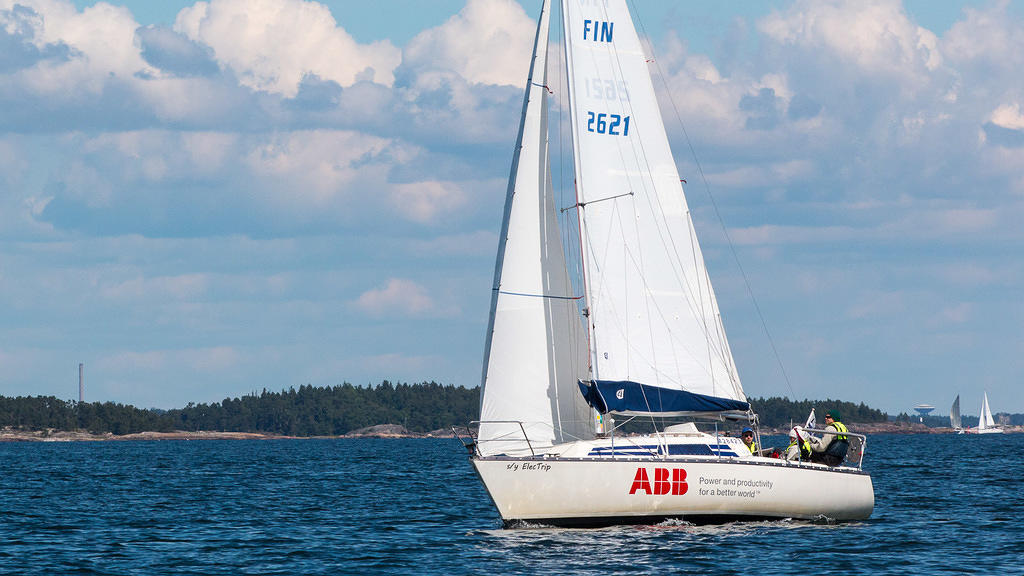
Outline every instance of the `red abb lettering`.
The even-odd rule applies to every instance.
[[[651,487],[645,468],[638,468],[629,493],[630,495],[634,494],[639,490],[644,490],[649,496],[652,492]]]
[[[669,470],[664,468],[654,468],[654,474],[655,478],[653,487],[655,495],[661,495],[668,494],[670,490],[669,475]]]
[[[679,468],[670,469],[664,468],[653,468],[654,484],[650,481],[646,468],[637,468],[635,476],[630,488],[629,494],[634,495],[640,490],[649,495],[665,495],[670,493],[674,495],[682,495],[687,492],[686,473],[685,469]]]
[[[686,477],[686,473],[685,469],[677,468],[673,469],[672,488],[672,495],[682,495],[686,493],[688,489],[688,485],[685,481]]]

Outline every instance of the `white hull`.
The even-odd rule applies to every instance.
[[[750,518],[774,518],[854,520],[869,518],[874,506],[873,486],[869,475],[853,468],[831,468],[818,464],[801,464],[768,458],[728,458],[706,457],[666,458],[519,458],[498,456],[473,458],[473,463],[505,523],[532,521],[547,524],[577,526],[654,522],[667,518],[678,518],[698,522]],[[649,484],[637,483],[641,468]]]
[[[984,429],[978,429],[968,430],[968,433],[975,434],[1001,434],[1005,432],[1000,428],[986,428]]]

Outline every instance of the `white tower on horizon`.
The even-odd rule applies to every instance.
[[[912,408],[919,413],[919,421],[922,422],[924,417],[929,415],[936,407],[926,404],[920,404]]]

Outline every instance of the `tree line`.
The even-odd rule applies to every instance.
[[[811,410],[814,409],[819,427],[824,427],[824,415],[829,410],[839,410],[842,421],[849,423],[862,423],[885,422],[890,419],[887,414],[877,409],[873,409],[862,403],[855,403],[844,401],[828,399],[824,400],[808,400],[796,401],[779,397],[753,398],[747,399],[758,416],[761,425],[772,427],[787,427],[793,424],[804,424]]]
[[[413,432],[428,432],[466,424],[479,418],[479,389],[428,382],[409,384],[384,381],[376,386],[357,386],[347,383],[331,387],[302,386],[276,392],[267,391],[207,404],[190,403],[183,408],[170,410],[146,409],[110,402],[81,403],[52,397],[0,397],[0,426],[28,430],[82,430],[120,435],[149,431],[165,432],[175,430],[198,431],[251,432],[297,436],[326,436],[341,435],[376,424],[399,424]],[[778,397],[748,399],[765,427],[782,427],[803,423],[813,407],[822,426],[825,410],[838,409],[846,423],[882,422],[893,419],[883,412],[864,405],[832,399],[795,401]]]
[[[110,402],[82,403],[62,400],[55,397],[0,397],[0,427],[30,430],[85,430],[94,434],[111,433],[119,435],[150,431],[166,432],[175,430],[196,431],[251,432],[297,436],[339,435],[377,424],[400,424],[414,432],[427,432],[455,425],[464,425],[478,417],[479,390],[428,382],[413,384],[384,382],[374,387],[354,386],[348,383],[331,387],[317,387],[306,385],[277,392],[267,391],[207,404],[190,403],[184,408],[171,410],[145,409]]]
[[[167,416],[182,430],[257,432],[295,436],[339,435],[377,424],[399,424],[413,432],[427,432],[465,424],[477,417],[479,405],[479,389],[443,385],[433,382],[410,384],[385,381],[375,387],[363,387],[347,384],[331,387],[300,386],[298,390],[293,388],[277,393],[264,390],[261,394],[232,399],[226,397],[221,403],[189,405],[182,409],[168,411]]]

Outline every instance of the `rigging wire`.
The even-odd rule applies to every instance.
[[[662,83],[678,123],[683,133],[685,140],[696,165],[699,174],[725,237],[731,253],[743,280],[747,291],[750,297],[781,372],[793,398],[797,397],[776,346],[752,289],[748,278],[740,262],[737,252],[726,227],[694,147],[690,139],[667,81],[659,60],[654,53],[654,46],[639,15],[636,4],[636,0],[628,0],[631,5],[631,9],[642,35],[648,44],[657,74]]]

